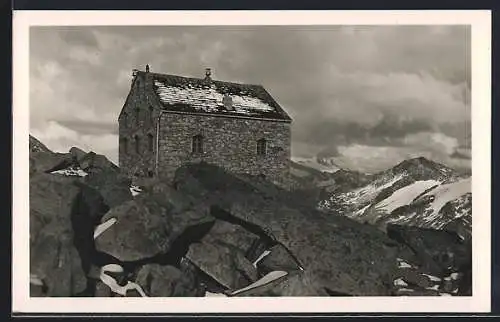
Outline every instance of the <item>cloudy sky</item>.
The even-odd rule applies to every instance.
[[[144,69],[145,64],[150,64],[152,71],[198,77],[204,77],[204,67],[212,67],[213,79],[262,84],[290,114],[294,120],[292,129],[293,155],[305,157],[318,154],[332,157],[342,167],[371,172],[385,169],[409,157],[424,156],[459,169],[470,169],[470,29],[461,26],[324,26],[164,27],[32,27],[30,33],[30,132],[55,151],[67,151],[72,145],[107,155],[112,161],[117,162],[117,118],[130,87],[132,68]]]

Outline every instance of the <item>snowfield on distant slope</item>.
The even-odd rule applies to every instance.
[[[387,224],[411,225],[424,228],[445,229],[456,231],[462,237],[471,235],[471,177],[463,178],[452,170],[426,159],[418,158],[405,161],[390,169],[375,175],[375,180],[358,188],[342,190],[342,186],[335,190],[324,199],[318,201],[318,209],[330,211],[334,214],[341,214],[361,222],[373,224],[383,228]],[[335,181],[331,184],[335,186]]]
[[[392,195],[378,203],[374,208],[379,211],[383,211],[386,213],[390,213],[394,210],[402,206],[409,204],[417,197],[422,193],[428,189],[436,185],[440,184],[440,182],[435,180],[427,180],[423,181],[417,181],[394,192]]]
[[[444,205],[449,202],[461,197],[465,194],[471,192],[471,177],[463,179],[450,183],[439,186],[418,198],[420,199],[424,198],[428,196],[433,196],[434,200],[426,211],[426,221],[433,221],[439,214],[439,212]]]
[[[467,203],[469,200],[466,195],[471,192],[471,177],[457,180],[457,181],[440,185],[428,191],[417,198],[406,206],[407,210],[396,209],[387,220],[387,223],[416,225],[421,227],[428,228],[440,229],[452,221],[461,218],[464,220],[464,224],[470,227],[470,220],[466,217],[471,215],[471,208]],[[451,215],[447,215],[443,210],[445,206],[450,202],[454,203],[456,207]]]
[[[391,186],[403,177],[403,175],[398,175],[387,181],[383,180],[373,182],[363,187],[350,192],[344,194],[345,201],[346,203],[363,205],[364,204],[371,201],[376,198],[379,193],[383,190]]]

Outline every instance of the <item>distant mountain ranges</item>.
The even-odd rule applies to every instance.
[[[316,200],[318,209],[336,215],[343,215],[361,222],[375,225],[384,230],[387,223],[438,229],[451,229],[458,232],[464,238],[469,238],[471,231],[472,195],[471,190],[471,176],[422,157],[406,160],[387,170],[372,174],[366,174],[355,171],[341,169],[336,166],[333,159],[293,158],[291,169],[292,176],[296,182],[309,182],[309,189],[316,189]]]

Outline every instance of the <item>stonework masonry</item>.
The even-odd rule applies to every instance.
[[[220,166],[234,173],[247,173],[253,175],[263,175],[273,181],[280,183],[286,181],[289,172],[290,148],[291,135],[289,123],[281,122],[249,119],[229,118],[214,116],[185,115],[169,113],[165,113],[161,119],[160,133],[159,172],[167,177],[181,165],[187,163],[203,161]],[[201,135],[203,139],[203,152],[197,153],[192,151],[192,138],[197,135]],[[261,139],[266,139],[266,154],[262,155],[257,155],[257,141]]]
[[[155,155],[156,147],[156,122],[159,112],[160,107],[153,96],[147,92],[148,80],[138,77],[134,81],[119,118],[119,167],[128,175],[148,176],[150,174],[154,174]],[[148,137],[153,137],[153,150],[149,147]],[[136,150],[136,138],[139,138],[139,154]]]

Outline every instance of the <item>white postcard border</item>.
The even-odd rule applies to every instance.
[[[13,16],[13,223],[12,312],[61,313],[269,313],[360,312],[489,312],[491,303],[491,217],[490,165],[491,155],[491,13],[485,10],[463,11],[429,11],[14,11]],[[260,298],[58,298],[29,298],[29,173],[28,142],[29,122],[29,26],[120,25],[124,26],[139,25],[314,25],[471,25],[472,119],[472,189],[474,197],[472,234],[473,238],[473,297],[286,297]]]

